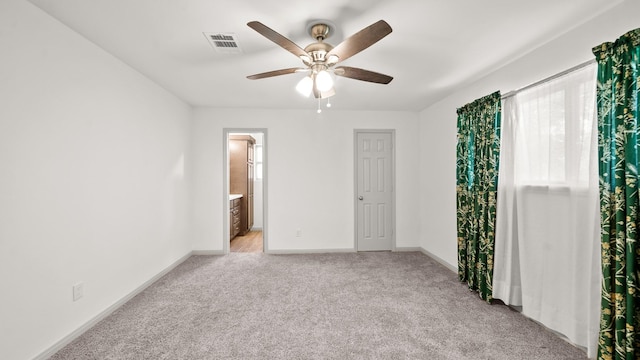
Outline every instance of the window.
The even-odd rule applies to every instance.
[[[516,183],[523,185],[566,186],[587,186],[589,178],[590,153],[595,135],[594,111],[595,107],[595,83],[593,67],[586,67],[557,79],[521,92],[516,95],[515,116],[518,120],[515,124],[516,130],[514,145],[517,160],[515,164]]]

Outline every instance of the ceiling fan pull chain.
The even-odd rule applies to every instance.
[[[321,113],[322,112],[321,105],[321,98],[318,98],[318,104],[317,113]]]

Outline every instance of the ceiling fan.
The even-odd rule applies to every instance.
[[[333,71],[335,75],[368,82],[383,84],[388,84],[394,77],[363,69],[346,66],[334,66],[367,48],[391,33],[393,29],[383,20],[379,20],[346,39],[335,47],[323,41],[331,35],[332,25],[329,21],[317,21],[308,25],[308,32],[316,42],[310,44],[303,49],[287,38],[261,23],[257,21],[251,21],[247,25],[265,37],[301,59],[306,67],[289,68],[271,71],[248,76],[246,77],[253,80],[301,72],[307,72],[311,74],[301,80],[295,88],[308,97],[312,92],[317,99],[330,97],[334,95],[333,81],[329,73]]]

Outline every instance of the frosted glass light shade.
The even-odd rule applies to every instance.
[[[296,86],[296,90],[302,95],[306,97],[309,97],[311,93],[313,85],[313,81],[310,76],[306,76],[300,80]]]
[[[333,86],[333,80],[328,72],[324,70],[321,70],[316,76],[316,84],[317,90],[321,92],[325,92],[331,90]]]

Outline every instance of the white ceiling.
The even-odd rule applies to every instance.
[[[303,65],[299,59],[248,27],[247,22],[257,20],[277,31],[303,48],[313,41],[306,32],[307,23],[315,19],[327,19],[337,26],[336,33],[326,41],[335,46],[347,37],[382,18],[392,26],[393,32],[369,48],[341,63],[394,76],[394,80],[388,86],[339,77],[336,81],[336,95],[330,99],[335,109],[356,110],[397,110],[420,111],[451,93],[599,14],[620,1],[600,0],[335,0],[316,1],[287,0],[29,0],[34,4],[193,106],[306,109],[317,105],[315,99],[302,97],[293,89],[303,73],[249,81],[247,75]],[[240,54],[217,53],[202,33],[234,33],[242,50]]]

